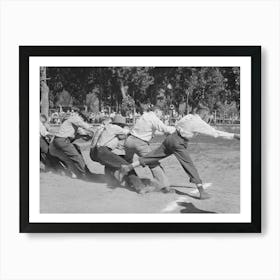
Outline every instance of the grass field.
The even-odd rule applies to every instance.
[[[82,145],[83,155],[88,166],[93,173],[99,174],[93,182],[89,182],[80,180],[74,180],[67,177],[49,173],[41,173],[40,196],[40,211],[43,213],[205,213],[209,212],[222,213],[238,213],[240,210],[240,142],[236,140],[232,140],[215,139],[200,136],[195,138],[190,142],[189,149],[190,154],[204,182],[213,184],[207,190],[211,194],[211,198],[207,200],[198,200],[195,187],[189,183],[189,179],[175,157],[171,156],[165,159],[161,163],[176,192],[171,194],[164,194],[159,192],[142,195],[138,194],[131,190],[124,188],[107,185],[103,174],[104,170],[103,166],[90,160],[87,145]],[[151,174],[144,169],[141,168],[137,170],[140,177],[146,177]],[[152,144],[155,148],[162,141],[163,137],[156,137]]]

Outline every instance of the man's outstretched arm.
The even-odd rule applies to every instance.
[[[219,138],[230,139],[240,139],[240,135],[238,134],[222,131],[216,129],[201,119],[195,119],[193,125],[192,125],[194,132],[201,134],[208,135],[216,138],[221,137]]]

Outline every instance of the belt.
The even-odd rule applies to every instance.
[[[70,142],[73,140],[69,137],[66,137],[54,136],[54,139],[64,139],[69,141]]]
[[[70,141],[70,138],[68,137],[55,136],[54,139],[58,139],[56,138],[61,139],[69,139]]]
[[[129,135],[131,136],[146,143],[149,144],[149,141],[144,140],[132,134]]]

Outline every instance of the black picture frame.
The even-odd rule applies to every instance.
[[[204,233],[250,233],[261,233],[261,46],[19,46],[19,98],[20,104],[19,108],[20,122],[20,232],[23,233],[91,233]],[[29,74],[29,58],[35,56],[148,56],[251,56],[251,151],[251,223],[31,223],[29,220],[29,97]]]

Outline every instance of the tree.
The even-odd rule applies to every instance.
[[[112,78],[116,79],[117,82],[119,86],[121,94],[122,94],[122,98],[125,98],[128,94],[132,96],[145,93],[146,89],[154,82],[154,78],[150,75],[150,67],[111,67],[112,74]]]
[[[44,116],[48,117],[49,111],[49,88],[46,81],[47,81],[46,72],[46,67],[41,67],[40,70],[40,87],[41,99],[40,103],[41,107],[41,114],[46,115]]]
[[[112,78],[115,79],[114,84],[119,86],[119,92],[121,93],[122,101],[121,109],[124,111],[131,111],[135,109],[135,100],[140,101],[146,98],[146,91],[151,84],[153,84],[154,80],[153,76],[150,75],[150,67],[111,67],[112,74]]]
[[[178,68],[176,76],[177,76],[177,82],[175,86],[178,89],[176,93],[177,95],[177,99],[184,97],[187,101],[187,105],[191,107],[191,111],[195,111],[199,108],[203,108],[207,109],[211,111],[215,108],[216,103],[219,99],[220,93],[225,90],[225,79],[223,75],[218,67],[194,67],[190,68],[184,68],[182,69]]]
[[[234,102],[239,110],[240,75],[240,71],[239,67],[47,67],[47,74],[51,79],[47,82],[50,89],[49,98],[55,104],[62,99],[67,99],[63,92],[68,92],[74,105],[84,105],[86,102],[86,97],[91,90],[92,85],[96,86],[100,89],[96,96],[100,102],[100,107],[109,106],[113,108],[120,109],[127,112],[133,110],[136,104],[140,104],[148,100],[155,104],[156,103],[159,89],[164,89],[162,105],[168,110],[170,104],[172,104],[187,112],[194,111],[198,108],[207,108],[211,111],[215,110],[222,104]]]
[[[228,93],[225,97],[225,98],[228,103],[233,102],[235,102],[238,109],[239,111],[240,109],[240,67],[223,67],[225,68],[221,68],[222,73],[226,80],[226,85],[227,93]]]

